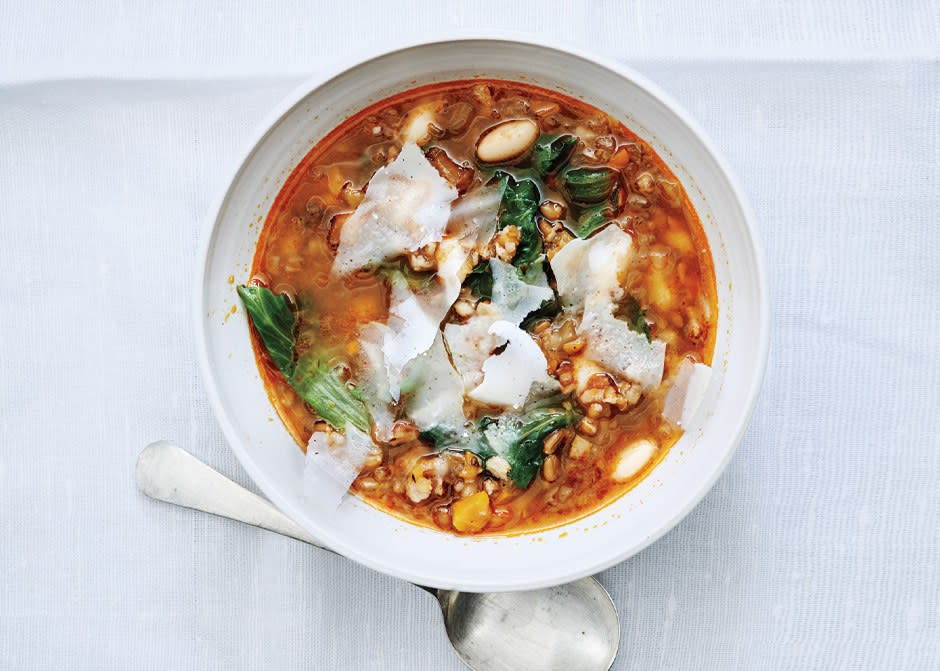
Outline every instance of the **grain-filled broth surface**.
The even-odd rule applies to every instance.
[[[254,298],[273,301],[248,305],[257,360],[272,404],[300,448],[348,445],[353,436],[340,424],[358,416],[369,440],[350,490],[369,503],[409,521],[458,534],[512,533],[549,527],[583,516],[623,494],[648,473],[682,434],[682,402],[711,363],[717,310],[712,263],[705,235],[681,184],[654,151],[620,122],[582,102],[545,89],[513,82],[473,79],[418,88],[380,102],[350,118],[317,144],[293,171],[273,203],[259,240],[246,290],[270,290]],[[377,207],[378,219],[361,216],[370,206],[370,182],[378,171],[428,161],[456,196],[443,239],[342,273],[336,269],[361,252],[350,231],[378,240],[387,203]],[[431,369],[453,361],[445,381],[418,370],[425,352],[402,368],[401,388],[384,410],[371,398],[363,367],[370,334],[378,333],[379,375],[392,371],[394,329],[408,328],[400,317],[402,296],[428,300],[445,292],[448,249],[462,261],[459,293],[443,315]],[[455,219],[463,201],[497,222],[491,238],[457,243]],[[533,360],[540,369],[520,406],[503,403],[517,379],[503,385],[496,369],[512,356],[513,378]],[[455,434],[437,413],[457,379],[464,385],[463,410],[467,425]],[[546,299],[522,320],[507,317],[506,286]],[[499,318],[506,334],[523,333],[536,348],[485,328]],[[456,352],[468,345],[475,364],[462,369]],[[322,387],[318,376],[329,369],[339,387]],[[346,401],[318,406],[332,389]]]

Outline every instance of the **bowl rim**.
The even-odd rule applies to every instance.
[[[194,298],[192,305],[198,367],[210,406],[228,444],[252,480],[275,505],[293,519],[298,519],[293,503],[265,475],[241,441],[222,402],[209,358],[206,313],[205,277],[213,242],[220,223],[219,218],[236,182],[252,157],[278,122],[306,96],[347,71],[402,51],[446,43],[487,41],[532,46],[593,62],[637,86],[671,110],[696,137],[721,171],[742,214],[753,252],[759,318],[757,328],[756,366],[744,395],[746,405],[729,435],[728,448],[706,478],[700,480],[697,490],[675,514],[660,523],[655,533],[596,563],[582,565],[578,569],[549,576],[533,576],[524,582],[502,585],[497,578],[485,590],[517,590],[536,589],[564,583],[605,570],[641,552],[671,530],[697,506],[723,473],[736,452],[753,415],[763,383],[769,354],[771,326],[770,297],[763,246],[751,207],[727,161],[711,139],[683,107],[651,80],[620,62],[573,45],[561,43],[544,44],[537,36],[517,31],[494,30],[448,31],[433,39],[404,39],[386,42],[333,62],[320,73],[308,77],[280,100],[249,134],[213,203],[203,230],[195,267]],[[483,591],[480,585],[462,585],[456,580],[449,584],[422,579],[427,577],[406,567],[387,563],[380,558],[360,553],[339,538],[324,542],[316,530],[306,529],[324,546],[373,570],[418,584],[433,584],[439,588]]]

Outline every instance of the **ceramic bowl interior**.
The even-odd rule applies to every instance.
[[[236,172],[215,216],[197,283],[197,340],[203,375],[215,414],[235,453],[265,495],[313,535],[338,552],[377,570],[425,585],[471,591],[519,590],[560,583],[597,572],[634,554],[674,526],[707,492],[731,457],[749,418],[762,379],[768,339],[768,307],[760,251],[746,206],[729,173],[696,126],[652,84],[619,65],[577,53],[508,39],[466,39],[414,46],[381,55],[328,78],[310,82],[276,109]],[[246,317],[228,277],[246,282],[257,237],[274,197],[297,162],[323,136],[353,112],[394,93],[427,83],[471,78],[496,78],[529,82],[580,98],[620,119],[652,145],[683,182],[701,218],[714,257],[720,311],[711,385],[698,417],[660,465],[632,491],[592,515],[547,531],[513,536],[474,538],[458,537],[405,523],[351,496],[335,511],[304,495],[302,483],[303,455],[275,415],[259,376],[248,337]]]

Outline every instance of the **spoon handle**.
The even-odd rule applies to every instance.
[[[252,525],[297,539],[323,549],[327,549],[266,500],[237,484],[175,445],[165,441],[158,441],[147,446],[139,455],[136,468],[136,479],[139,489],[146,495],[158,500],[206,512]]]

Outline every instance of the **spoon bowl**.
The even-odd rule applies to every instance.
[[[610,668],[616,656],[620,637],[620,626],[615,606],[606,590],[593,578],[583,578],[573,582],[538,590],[518,592],[478,593],[438,590],[436,595],[441,606],[448,638],[465,663],[478,671],[516,671],[522,667],[566,671]],[[538,666],[532,666],[532,660],[539,660]],[[523,665],[522,660],[529,660],[529,665]]]
[[[620,630],[616,607],[605,589],[594,578],[583,578],[570,583],[531,591],[488,593],[473,593],[420,587],[436,597],[442,611],[448,638],[461,659],[475,671],[555,671],[606,671],[611,667],[619,646]],[[147,446],[138,457],[135,475],[139,490],[152,498],[246,523],[294,538],[331,552],[266,500],[235,483],[172,443],[159,441]]]

